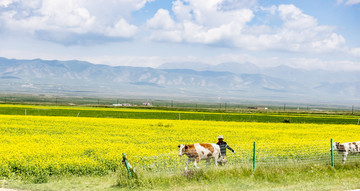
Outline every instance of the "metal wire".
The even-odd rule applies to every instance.
[[[306,142],[306,145],[299,146],[298,144],[294,143],[285,144],[277,143],[257,143],[256,163],[257,167],[263,166],[282,165],[291,165],[296,166],[312,164],[327,165],[331,164],[330,141],[328,140],[317,140],[319,141]],[[142,167],[154,170],[164,170],[162,169],[172,170],[184,168],[188,157],[186,156],[179,157],[179,151],[176,147],[173,152],[158,154],[155,152],[153,156],[128,156],[129,160],[133,160],[139,164],[143,164]],[[227,157],[229,165],[251,166],[253,153],[253,143],[242,143],[240,144],[231,144],[231,147],[237,152],[234,154],[228,151]],[[358,155],[348,155],[347,157],[346,164],[354,163],[358,161],[360,162],[360,154]],[[336,164],[341,164],[342,160],[342,155],[334,151],[335,160]],[[205,166],[206,160],[197,164],[200,166]],[[211,161],[211,165],[215,164],[213,158]],[[339,141],[344,143],[344,140]],[[195,152],[190,154],[196,154]]]

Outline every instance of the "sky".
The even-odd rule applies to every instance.
[[[356,71],[360,71],[360,0],[275,0],[271,1],[263,0],[0,0],[0,57],[16,59],[82,60],[97,64],[105,64],[113,66],[127,66],[156,67],[166,63],[198,63],[214,65],[229,62],[244,64],[250,63],[262,67],[285,65],[297,68]]]

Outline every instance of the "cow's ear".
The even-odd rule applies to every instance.
[[[188,147],[189,146],[185,145],[185,149],[188,149]]]
[[[177,146],[180,148],[180,145]]]

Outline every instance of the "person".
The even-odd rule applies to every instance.
[[[217,146],[218,144],[220,147],[220,151],[221,155],[218,160],[218,162],[221,166],[222,165],[227,163],[226,154],[226,149],[228,149],[234,153],[236,152],[225,142],[222,140],[224,139],[222,135],[221,134],[218,138]]]

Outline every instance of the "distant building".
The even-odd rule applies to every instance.
[[[119,104],[112,104],[112,106],[132,106],[132,104],[126,103],[123,103]]]
[[[122,106],[122,104],[112,104],[112,106]]]
[[[252,109],[261,110],[266,110],[269,108],[265,107],[248,107],[248,109]]]
[[[148,102],[144,102],[143,104],[142,102],[142,105],[147,106],[152,106],[152,104]]]

